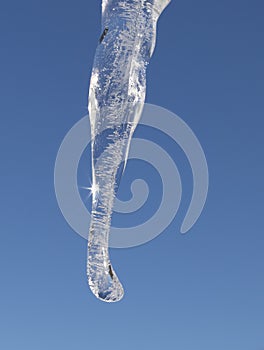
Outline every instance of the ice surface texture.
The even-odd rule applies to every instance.
[[[108,248],[108,244],[111,220],[115,196],[125,165],[132,135],[139,121],[144,104],[146,87],[146,68],[155,46],[156,36],[156,26],[158,18],[163,10],[171,0],[102,0],[102,34],[99,40],[95,56],[89,91],[89,110],[92,138],[92,194],[93,198],[91,223],[88,241],[87,272],[89,286],[96,297],[108,302],[120,301],[124,293],[123,288],[110,263]]]

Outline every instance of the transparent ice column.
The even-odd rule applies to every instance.
[[[87,272],[89,285],[96,297],[108,302],[120,301],[124,293],[123,288],[111,264],[109,257],[108,244],[114,200],[125,165],[132,135],[139,121],[145,101],[146,81],[146,68],[154,50],[156,38],[156,26],[158,18],[163,10],[171,0],[102,0],[102,34],[99,40],[95,56],[89,91],[89,110],[92,138],[92,214],[88,242]]]

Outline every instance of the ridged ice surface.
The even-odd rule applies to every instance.
[[[108,243],[114,199],[122,175],[121,162],[125,166],[131,138],[140,118],[144,104],[146,87],[146,68],[155,46],[156,34],[156,25],[159,15],[171,0],[102,0],[102,34],[99,40],[94,62],[90,84],[89,97],[89,110],[92,138],[92,169],[93,181],[92,192],[93,198],[91,223],[88,242],[87,272],[89,285],[93,293],[99,298],[105,301],[111,302],[120,300],[124,293],[123,288],[110,263],[108,248]]]

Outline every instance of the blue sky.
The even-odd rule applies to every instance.
[[[160,20],[156,50],[148,70],[147,102],[162,106],[179,115],[193,130],[201,142],[207,158],[210,176],[210,189],[204,212],[197,223],[187,235],[180,235],[179,230],[190,194],[191,176],[184,157],[174,150],[170,150],[175,158],[185,185],[184,199],[177,217],[162,235],[147,244],[134,248],[111,251],[112,262],[125,287],[126,295],[120,303],[110,305],[99,301],[90,293],[85,276],[86,242],[71,230],[62,216],[56,202],[53,185],[53,171],[57,150],[67,131],[86,113],[88,84],[95,50],[100,32],[100,5],[98,0],[80,1],[15,1],[2,3],[0,14],[1,79],[0,83],[1,139],[1,164],[0,327],[0,347],[6,350],[25,349],[130,349],[235,350],[264,350],[264,292],[263,271],[264,267],[263,208],[263,101],[264,55],[263,40],[264,28],[263,17],[264,3],[259,0],[187,1],[173,0]]]

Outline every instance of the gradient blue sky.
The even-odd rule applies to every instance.
[[[171,149],[185,183],[185,196],[179,214],[164,233],[148,244],[135,248],[111,251],[113,263],[126,289],[126,295],[119,304],[106,304],[95,299],[88,289],[85,273],[86,242],[71,230],[62,216],[56,202],[53,185],[53,170],[57,150],[65,134],[86,112],[88,82],[100,30],[100,0],[63,1],[15,0],[1,3],[0,22],[1,73],[0,78],[1,152],[0,339],[0,348],[7,350],[135,349],[226,350],[264,350],[264,296],[263,177],[263,134],[264,24],[263,20],[264,2],[259,0],[231,0],[215,1],[173,0],[160,20],[156,51],[149,66],[147,101],[170,109],[187,122],[199,139],[206,153],[210,174],[210,190],[205,210],[197,223],[187,235],[180,235],[179,230],[188,202],[191,183],[190,171],[183,156]]]

